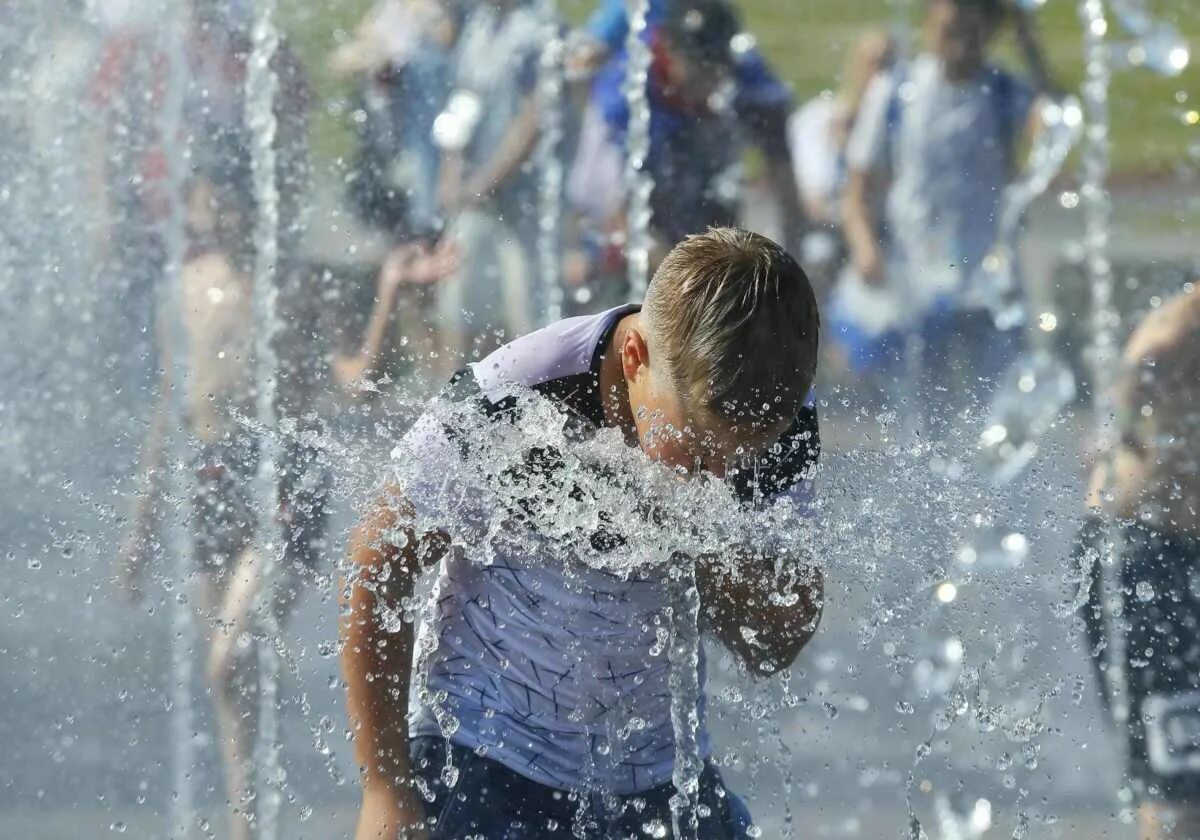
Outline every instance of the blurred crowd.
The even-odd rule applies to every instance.
[[[559,313],[594,311],[630,298],[625,240],[644,225],[651,236],[651,267],[680,238],[712,225],[757,222],[799,255],[827,301],[827,343],[839,363],[865,379],[895,380],[904,354],[921,353],[930,377],[960,363],[992,377],[1011,359],[1016,333],[994,330],[979,269],[996,239],[1000,196],[1020,168],[1018,152],[1036,127],[1034,98],[1051,87],[1029,18],[1002,0],[927,3],[916,48],[903,48],[886,32],[869,31],[848,47],[846,65],[825,91],[795,91],[779,77],[730,0],[650,0],[645,30],[635,36],[648,50],[649,151],[642,166],[653,182],[649,219],[628,219],[629,36],[625,2],[602,1],[583,27],[572,30],[543,4],[506,0],[385,0],[376,4],[327,61],[353,92],[346,112],[355,142],[340,201],[391,251],[375,297],[393,304],[387,327],[356,346],[331,367],[339,382],[381,372],[401,331],[437,354],[436,376]],[[112,227],[99,237],[137,300],[148,301],[165,257],[167,144],[161,117],[169,59],[154,29],[113,24],[91,91],[108,142],[98,142],[94,180],[111,206]],[[247,270],[255,212],[243,94],[250,41],[248,5],[191,0],[186,49],[187,258],[215,250]],[[314,107],[308,76],[285,36],[276,53],[281,265],[285,297],[315,297],[324,268],[338,256],[313,253],[309,233],[323,223],[300,212],[309,200],[307,125]],[[1017,32],[1029,73],[1014,74],[991,63],[991,45],[1009,24]],[[966,347],[954,338],[963,331],[979,338]],[[553,176],[561,192],[540,189]]]

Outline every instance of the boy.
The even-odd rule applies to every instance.
[[[1085,526],[1080,548],[1096,547],[1104,539],[1104,519],[1120,523],[1116,546],[1126,634],[1123,647],[1124,705],[1128,705],[1128,719],[1118,723],[1126,729],[1128,772],[1138,802],[1142,840],[1200,837],[1200,668],[1195,638],[1200,621],[1200,594],[1195,585],[1200,562],[1200,480],[1196,408],[1200,379],[1200,292],[1193,288],[1151,313],[1132,334],[1124,352],[1114,399],[1121,437],[1108,462],[1094,470],[1088,501],[1092,516]],[[1092,649],[1107,700],[1107,641],[1103,616],[1112,605],[1105,603],[1097,565],[1093,567],[1089,603],[1085,613]]]
[[[652,54],[646,93],[651,111],[648,168],[655,184],[651,197],[651,230],[655,238],[655,261],[691,231],[735,223],[741,198],[741,157],[746,144],[761,150],[770,184],[780,207],[785,244],[803,234],[805,222],[794,181],[792,161],[785,131],[792,98],[744,30],[735,8],[728,0],[677,0],[656,11],[657,23],[648,27],[645,36]],[[625,91],[628,57],[622,49],[600,72],[593,83],[590,107],[602,118],[608,141],[623,149],[630,113]],[[602,230],[625,229],[623,217],[617,225],[604,219],[590,221]],[[595,163],[585,158],[577,160],[574,167],[586,169]],[[578,253],[568,261],[579,263]],[[581,152],[594,153],[581,144]]]
[[[924,27],[925,51],[874,81],[867,91],[846,151],[848,174],[844,197],[844,231],[857,278],[869,286],[896,290],[907,311],[902,316],[925,341],[924,376],[933,391],[956,380],[950,343],[957,335],[967,339],[966,375],[995,376],[1012,357],[1016,335],[997,330],[985,305],[986,290],[976,288],[971,278],[996,240],[999,199],[1014,174],[1015,149],[1029,121],[1034,91],[1023,81],[986,63],[987,52],[1006,14],[1004,0],[927,0]],[[1026,21],[1020,17],[1020,31],[1031,65],[1040,67]]]
[[[538,537],[522,514],[555,503],[556,457],[550,448],[531,449],[524,474],[505,472],[506,487],[534,488],[519,500],[480,488],[465,455],[484,432],[442,424],[431,411],[409,433],[398,452],[403,479],[390,486],[354,535],[349,553],[353,574],[342,624],[343,664],[365,790],[357,838],[488,836],[532,838],[640,836],[643,825],[670,827],[675,738],[666,701],[672,694],[663,655],[655,652],[655,618],[668,608],[666,581],[652,573],[623,577],[590,567],[567,574],[554,536],[514,548],[514,540]],[[530,388],[555,406],[580,444],[601,442],[619,455],[632,447],[689,477],[701,473],[731,481],[745,501],[762,494],[802,501],[818,447],[815,410],[806,402],[817,364],[818,317],[814,294],[801,268],[779,246],[755,234],[728,228],[685,239],[661,263],[643,304],[559,322],[507,345],[454,378],[449,399],[498,429],[537,428],[514,407],[512,388]],[[818,570],[799,566],[781,592],[766,583],[771,558],[739,559],[736,579],[705,556],[696,565],[703,621],[756,674],[787,669],[814,631],[821,611],[822,583]],[[699,837],[726,838],[747,821],[710,761],[701,700],[698,711],[701,759]],[[413,675],[414,632],[396,610],[412,608],[413,582],[423,566],[441,563],[433,621],[421,630],[428,669]],[[598,527],[578,551],[602,557],[616,542],[603,526],[614,521],[596,504]],[[675,528],[684,523],[659,521],[626,532],[632,542]],[[634,521],[652,500],[622,494],[620,515]],[[447,757],[433,704],[453,715]],[[606,726],[635,718],[642,726],[609,740]],[[460,775],[448,793],[439,776],[448,757]],[[757,454],[753,485],[732,465]],[[420,704],[409,722],[410,677]],[[618,704],[627,714],[606,716]],[[496,504],[507,508],[496,523]]]

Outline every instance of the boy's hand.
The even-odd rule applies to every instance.
[[[425,825],[426,816],[424,803],[413,788],[405,787],[398,789],[381,786],[368,786],[364,791],[361,809],[354,840],[393,840],[397,838],[404,840],[429,840],[430,835]]]

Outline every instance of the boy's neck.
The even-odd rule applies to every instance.
[[[605,425],[621,429],[627,438],[636,442],[637,434],[627,384],[625,380],[620,350],[630,327],[637,323],[639,317],[638,313],[632,313],[620,319],[612,333],[602,354],[599,375],[599,390]]]

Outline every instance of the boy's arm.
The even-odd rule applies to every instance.
[[[700,593],[703,614],[717,637],[756,674],[770,675],[789,668],[801,650],[814,635],[820,620],[823,604],[823,574],[813,565],[799,566],[788,573],[782,583],[776,578],[774,558],[746,554],[740,557],[733,572],[712,556],[702,557],[697,563],[697,583]]]
[[[412,788],[408,751],[408,706],[414,639],[412,623],[401,621],[397,631],[385,617],[404,612],[406,599],[412,597],[414,581],[423,566],[439,562],[449,543],[439,532],[418,537],[405,523],[412,519],[412,506],[396,488],[388,488],[356,529],[349,547],[350,580],[343,582],[341,630],[343,672],[347,685],[347,707],[354,731],[355,755],[362,771],[363,799],[355,840],[391,840],[399,835],[414,840],[428,836],[421,824],[425,817],[421,796]]]

